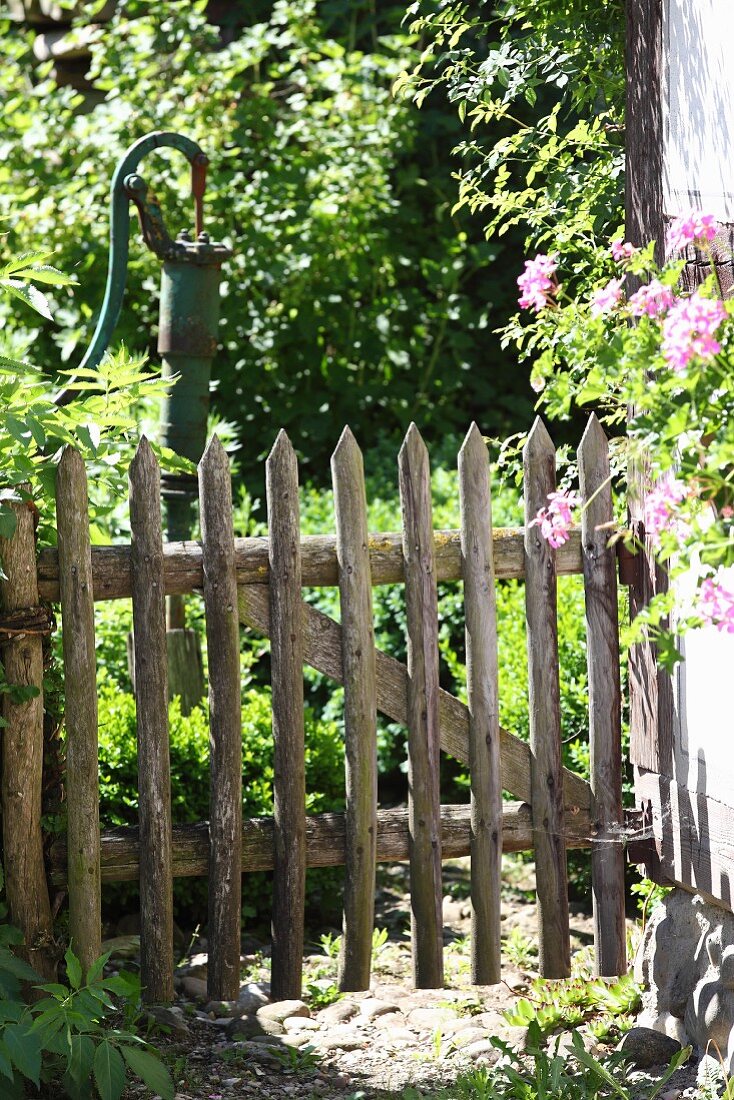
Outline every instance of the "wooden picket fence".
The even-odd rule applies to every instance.
[[[229,460],[215,436],[198,466],[202,542],[163,544],[158,463],[144,438],[129,471],[131,544],[90,548],[86,473],[78,452],[67,447],[57,471],[58,548],[34,556],[33,535],[21,508],[16,536],[0,543],[8,579],[0,585],[7,676],[40,686],[40,664],[21,660],[43,643],[27,623],[43,601],[61,601],[66,703],[68,833],[52,850],[46,867],[19,854],[40,850],[40,774],[37,759],[43,716],[37,701],[4,697],[5,737],[3,776],[4,856],[11,913],[39,951],[51,931],[47,887],[68,888],[71,937],[86,967],[100,951],[100,883],[140,879],[142,981],[148,1002],[167,1002],[173,997],[172,877],[209,875],[208,988],[211,998],[235,999],[239,988],[242,872],[266,868],[273,870],[272,993],[275,999],[301,995],[306,866],[345,866],[344,931],[338,983],[344,991],[369,988],[377,861],[409,860],[414,982],[419,988],[443,986],[441,859],[471,854],[472,978],[479,985],[499,982],[501,851],[535,850],[541,970],[547,976],[564,977],[570,970],[566,848],[591,846],[597,971],[612,976],[625,970],[620,703],[616,562],[607,544],[612,511],[607,440],[593,415],[578,450],[584,522],[556,552],[529,523],[555,486],[555,447],[538,419],[524,452],[526,527],[492,531],[488,448],[473,424],[458,455],[461,530],[433,531],[428,450],[412,425],[398,457],[403,532],[369,535],[362,454],[346,428],[332,457],[336,535],[300,537],[297,457],[281,431],[266,463],[269,537],[234,539]],[[206,616],[211,734],[210,822],[183,826],[171,822],[167,712],[165,596],[203,590]],[[139,766],[139,829],[99,830],[94,601],[132,597]],[[239,632],[241,624],[271,639],[274,817],[242,821]],[[303,663],[345,684],[346,813],[305,815]],[[584,573],[589,681],[590,784],[562,767],[556,574]],[[525,579],[530,708],[530,745],[499,727],[495,582],[504,578]],[[467,706],[439,687],[437,583],[463,580],[466,624]],[[408,728],[409,798],[408,810],[377,807],[376,711]],[[409,651],[406,666],[374,647],[372,586],[405,584]],[[439,794],[440,749],[470,766],[471,805],[441,806]],[[340,624],[302,601],[303,586],[340,586]],[[26,799],[27,813],[13,816],[13,789],[29,783],[39,789]]]

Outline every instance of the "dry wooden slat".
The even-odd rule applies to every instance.
[[[491,497],[487,447],[476,424],[472,424],[459,454],[459,489],[462,518],[462,557],[466,630],[466,653],[472,822],[471,875],[471,969],[473,982],[482,985],[500,982],[501,929],[502,784],[500,766],[497,629],[492,549]]]
[[[199,464],[200,523],[202,532],[207,645],[209,660],[210,768],[210,790],[208,916],[209,955],[207,975],[207,988],[210,999],[236,1000],[239,994],[240,972],[242,794],[242,743],[239,629],[230,471],[227,455],[218,438],[213,436]]]
[[[548,506],[548,495],[555,490],[555,448],[542,422],[537,418],[523,452],[525,496],[526,609],[529,685],[529,721],[530,729],[532,806],[534,827],[536,878],[540,932],[539,953],[541,972],[546,977],[564,977],[570,975],[570,948],[562,782],[560,701],[557,624],[557,589],[554,553],[536,526],[529,526],[539,510]]]
[[[341,626],[332,619],[304,602],[302,606],[302,619],[304,627],[304,659],[308,664],[337,681],[342,682],[343,670],[342,663]],[[379,711],[395,721],[407,726],[407,669],[403,664],[377,648],[376,655],[377,706]],[[500,727],[500,760],[502,787],[516,798],[529,802],[531,797],[530,772],[530,749],[527,743]],[[467,706],[443,689],[439,689],[439,708],[441,749],[464,764],[469,764],[469,718]],[[239,588],[239,610],[241,622],[250,628],[270,637],[269,599],[267,586],[250,585]],[[590,806],[590,787],[586,780],[565,768],[563,772],[563,789],[567,816],[574,817]]]
[[[132,560],[132,591],[138,755],[139,812],[141,845],[140,873],[141,937],[141,976],[144,1000],[153,1003],[169,1003],[173,997],[173,937],[170,770],[168,721],[166,628],[160,500],[160,474],[157,460],[146,438],[142,437],[129,471]]]
[[[22,953],[42,976],[50,980],[55,971],[53,928],[44,864],[41,827],[43,751],[43,639],[41,632],[0,635],[3,647],[0,651],[6,682],[21,689],[31,688],[38,693],[25,699],[11,692],[1,694],[2,714],[5,724],[2,734],[2,789],[3,861],[6,894],[12,923],[23,932],[26,946]],[[0,606],[5,613],[37,608],[39,601],[36,574],[34,523],[35,510],[31,504],[18,503],[11,506],[16,518],[16,529],[12,538],[0,538]],[[30,487],[22,486],[20,491],[27,492]]]
[[[427,449],[415,425],[411,424],[399,454],[399,481],[403,527],[403,549],[405,561],[405,590],[408,645],[408,683],[407,698],[411,921],[414,984],[418,988],[440,988],[444,985],[439,771],[440,763],[438,629],[437,588],[433,539],[430,473]]]
[[[92,566],[96,601],[128,598],[131,594],[130,550],[128,546],[92,547]],[[164,546],[164,568],[166,594],[185,594],[203,587],[202,547],[196,542],[173,542]],[[312,535],[301,538],[302,586],[335,586],[339,582],[335,536]],[[401,533],[372,533],[369,538],[372,585],[401,583],[404,579]],[[522,579],[524,575],[524,536],[521,528],[495,529],[492,537],[496,579]],[[235,539],[235,555],[238,585],[267,583],[269,574],[267,538],[259,537]],[[434,539],[438,582],[461,580],[460,532],[455,530],[435,531]],[[42,550],[38,562],[39,594],[43,600],[59,600],[57,550],[50,548]],[[572,531],[568,542],[556,552],[557,574],[580,574],[582,570],[580,532]]]
[[[75,448],[66,446],[58,467],[56,489],[56,508],[60,580],[65,696],[67,824],[68,842],[69,933],[72,945],[85,973],[101,952],[101,891],[99,842],[98,707],[97,703],[94,607],[92,584],[87,482],[84,460]]]
[[[297,460],[287,435],[281,430],[266,462],[266,486],[270,548],[270,586],[271,660],[274,757],[273,791],[274,795],[275,855],[273,883],[271,988],[273,999],[299,998],[301,993],[304,932],[306,849],[304,720],[303,707],[303,654],[301,600],[301,578]]]
[[[362,454],[348,426],[342,434],[331,461],[336,524],[342,630],[342,657],[344,690],[346,813],[346,866],[342,944],[339,962],[339,988],[344,991],[369,990],[375,895],[377,784],[376,677],[366,498]]]
[[[307,863],[309,867],[344,866],[346,853],[345,814],[328,813],[308,817],[306,825],[307,847]],[[101,838],[102,878],[104,882],[135,881],[139,874],[139,832],[133,826],[104,831]],[[173,826],[173,870],[176,877],[206,876],[208,872],[208,828],[206,823]],[[377,861],[384,862],[407,860],[409,855],[407,808],[377,810]],[[273,817],[263,817],[243,820],[242,872],[271,870],[273,866]],[[444,805],[441,809],[442,854],[444,859],[463,857],[470,854],[471,811],[469,805]],[[519,802],[504,802],[502,823],[502,845],[505,852],[530,851],[533,843],[531,813],[528,804]],[[570,823],[566,842],[568,849],[586,849],[590,848],[588,811],[584,811]],[[55,886],[66,885],[66,843],[60,838],[52,848],[50,855],[50,883]]]
[[[578,451],[580,486],[583,503],[582,530],[589,695],[589,723],[592,801],[592,826],[596,838],[592,846],[592,881],[596,972],[601,975],[615,976],[626,972],[626,953],[624,853],[618,841],[622,820],[621,702],[616,564],[615,551],[607,546],[613,515],[608,443],[597,417],[592,413]]]

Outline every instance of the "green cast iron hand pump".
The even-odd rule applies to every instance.
[[[161,444],[197,463],[205,446],[212,361],[216,351],[221,263],[232,254],[226,246],[212,242],[201,226],[208,159],[197,143],[178,133],[161,131],[147,135],[133,144],[118,163],[110,187],[110,244],[106,292],[96,330],[79,369],[97,367],[110,342],[121,311],[125,289],[129,248],[130,202],[137,207],[144,243],[163,261],[158,349],[162,359],[162,377],[178,380],[171,387],[163,408]],[[175,241],[168,235],[156,195],[136,171],[142,159],[151,151],[166,147],[177,149],[191,162],[191,188],[195,206],[195,240],[184,230]],[[191,537],[195,478],[164,475],[168,539],[181,540]],[[66,388],[55,398],[61,406],[73,399],[74,390]]]

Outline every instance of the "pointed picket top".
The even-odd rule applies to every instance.
[[[285,429],[280,429],[265,463],[281,462],[296,458],[295,451],[291,442]]]
[[[400,467],[414,467],[418,464],[428,461],[428,451],[420,432],[415,423],[411,422],[399,452],[398,459]]]
[[[150,475],[158,472],[159,466],[157,458],[149,441],[145,435],[142,435],[130,466],[129,473],[130,480],[140,480]]]
[[[228,474],[230,465],[228,455],[218,436],[214,434],[209,441],[203,453],[198,465],[199,472],[222,471]]]
[[[58,466],[57,476],[67,478],[71,480],[85,473],[85,464],[82,456],[78,449],[72,444],[69,443],[64,446],[61,459]]]
[[[578,449],[579,460],[589,462],[608,450],[608,440],[600,421],[593,411],[590,415]]]
[[[541,417],[537,416],[523,450],[523,458],[524,462],[540,459],[550,453],[555,454],[555,447]]]
[[[331,458],[332,470],[335,464],[339,466],[345,463],[353,462],[355,454],[362,458],[362,452],[350,427],[346,425],[343,430]]]
[[[464,462],[487,462],[488,458],[488,449],[484,438],[476,423],[477,422],[473,422],[467,432],[459,452],[458,458],[461,465]]]

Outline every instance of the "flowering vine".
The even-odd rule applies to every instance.
[[[593,404],[613,438],[616,478],[622,487],[630,462],[645,465],[652,485],[644,501],[644,526],[650,547],[672,577],[694,569],[699,587],[692,611],[679,609],[676,627],[707,624],[734,634],[734,302],[724,299],[713,262],[712,246],[719,229],[713,216],[693,209],[672,222],[665,237],[670,259],[661,269],[653,260],[654,244],[639,249],[619,235],[606,249],[589,247],[584,262],[566,273],[562,256],[539,255],[527,262],[518,280],[520,308],[532,312],[529,325],[518,317],[505,331],[505,342],[514,338],[524,355],[533,358],[531,383],[550,418],[566,418],[579,406]],[[556,548],[567,541],[578,499],[574,492],[553,493],[531,524]],[[711,274],[692,294],[679,289],[684,262],[678,253],[692,245],[709,258]],[[659,626],[673,605],[669,594],[640,621]],[[618,516],[620,531],[626,526],[626,515]]]

